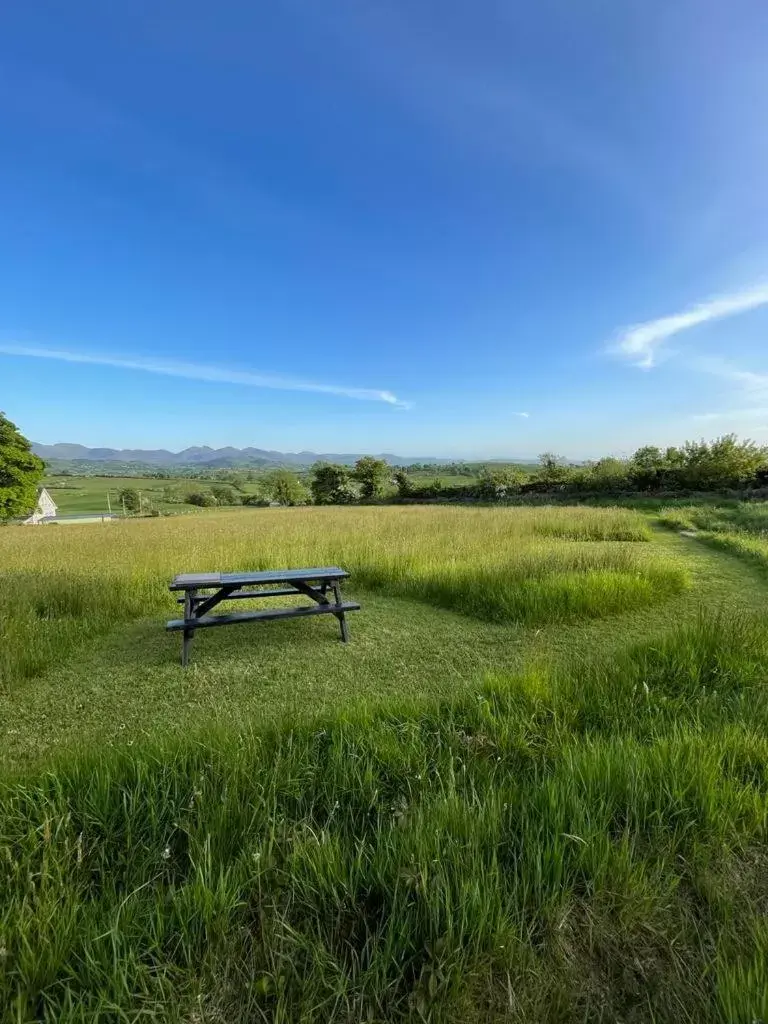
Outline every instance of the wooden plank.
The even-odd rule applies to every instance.
[[[317,567],[290,569],[278,569],[241,573],[221,573],[221,583],[236,583],[240,585],[251,584],[261,584],[300,581],[308,581],[342,579],[349,576],[347,571],[336,566]]]
[[[208,596],[202,602],[195,602],[193,608],[193,617],[204,616],[217,605],[221,602],[228,599],[229,595],[233,593],[236,585],[232,584],[228,586],[224,586],[219,590]]]
[[[175,576],[170,586],[170,590],[184,589],[203,588],[220,585],[221,581],[221,573],[185,573]]]
[[[192,624],[195,630],[199,628],[206,628],[252,621],[262,621],[285,618],[301,617],[322,614],[335,614],[350,611],[360,610],[360,605],[355,602],[347,602],[340,605],[331,604],[323,605],[304,606],[293,608],[269,609],[258,611],[235,612],[227,615],[207,616],[190,620],[171,620],[166,625],[167,631],[183,630]]]
[[[321,589],[317,589],[311,586],[306,581],[294,580],[293,585],[296,592],[308,597],[320,605],[326,605],[330,603],[325,592],[325,588]]]
[[[182,650],[181,661],[182,667],[187,667],[191,645],[194,635],[194,630],[189,628],[187,624],[194,613],[194,602],[195,590],[186,590],[184,599],[185,601],[184,607],[185,625],[183,633]]]
[[[333,582],[333,591],[337,610],[336,615],[340,625],[341,635],[342,642],[347,643],[349,638],[349,634],[344,612],[344,607],[341,596],[340,586],[338,582]]]
[[[280,588],[260,590],[238,590],[231,593],[227,596],[226,600],[234,600],[290,596],[299,596],[299,591],[294,587],[288,587],[284,588]],[[184,605],[185,598],[183,596],[176,599],[177,603]],[[201,594],[193,600],[199,604],[204,598]]]
[[[349,572],[336,566],[290,569],[276,569],[251,572],[180,574],[173,578],[169,590],[201,589],[233,584],[240,586],[255,584],[286,583],[296,580],[307,582],[348,578]]]

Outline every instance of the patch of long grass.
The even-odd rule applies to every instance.
[[[736,533],[768,538],[768,502],[740,502],[727,505],[716,505],[695,503],[665,508],[659,513],[659,520],[664,524],[675,528],[697,530],[720,533]]]
[[[748,1021],[763,1014],[768,801],[768,715],[764,695],[768,623],[723,617],[706,619],[654,646],[642,645],[607,663],[594,661],[551,675],[496,677],[458,701],[401,707],[373,717],[360,708],[345,718],[255,733],[207,735],[130,750],[102,750],[0,786],[0,1002],[13,1020],[74,1021],[156,1019],[166,1021],[521,1021],[621,1020],[668,1022]]]
[[[655,556],[650,547],[630,542],[647,538],[647,527],[635,513],[608,509],[458,509],[392,508],[250,510],[165,520],[147,520],[76,527],[8,528],[0,532],[1,585],[0,608],[0,686],[7,688],[36,675],[112,626],[146,615],[170,617],[175,608],[166,586],[176,572],[248,569],[339,563],[351,571],[354,586],[414,598],[489,620],[540,623],[626,611],[681,591],[687,582],[684,570]]]
[[[729,506],[705,506],[691,505],[686,507],[665,509],[658,518],[662,524],[676,529],[696,531],[698,540],[720,550],[736,556],[762,569],[768,568],[768,502],[744,502]]]
[[[533,529],[536,536],[587,541],[650,541],[651,533],[647,518],[637,512],[616,508],[599,509],[601,515],[595,515],[596,508],[574,506],[563,508],[553,507],[539,510],[539,516],[533,520]]]

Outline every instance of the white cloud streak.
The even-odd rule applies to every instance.
[[[513,415],[518,417],[527,419],[530,418],[530,414],[527,412],[514,412]]]
[[[390,391],[325,384],[200,364],[142,357],[115,357],[105,354],[93,354],[54,349],[40,348],[0,342],[0,354],[78,364],[97,365],[193,380],[240,385],[248,387],[324,394],[364,401],[382,402],[398,408],[410,408],[409,403],[402,401]]]
[[[764,420],[768,424],[768,407],[758,407],[694,414],[691,418],[695,421],[708,422],[713,421],[724,420],[732,422],[737,422],[749,420]]]
[[[747,312],[768,304],[768,283],[744,291],[717,297],[689,308],[679,313],[623,328],[619,333],[617,340],[610,348],[611,352],[625,358],[634,366],[648,370],[656,365],[659,347],[671,337],[681,332],[708,322],[725,318]]]
[[[693,361],[692,366],[699,371],[712,375],[738,386],[743,393],[752,397],[765,398],[768,402],[768,373],[762,373],[743,369],[734,365],[727,360],[716,356],[703,356]]]

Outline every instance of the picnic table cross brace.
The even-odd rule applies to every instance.
[[[322,569],[279,570],[250,573],[206,574],[182,574],[173,580],[170,587],[172,591],[182,590],[184,595],[180,600],[184,608],[184,619],[167,622],[167,630],[183,630],[182,655],[182,666],[187,667],[193,637],[196,629],[242,622],[329,613],[334,615],[340,624],[341,640],[346,643],[350,639],[345,615],[347,611],[359,610],[359,604],[342,600],[340,582],[349,575],[337,566]],[[313,605],[212,616],[207,614],[223,601],[285,596],[290,594],[302,595],[311,598]],[[267,589],[248,589],[266,584]],[[328,597],[329,589],[333,595],[333,602]],[[199,594],[203,589],[214,593]]]

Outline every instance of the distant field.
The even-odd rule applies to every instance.
[[[768,741],[766,576],[758,563],[660,527],[649,515],[618,508],[383,507],[210,510],[195,516],[119,521],[108,527],[0,529],[0,1004],[8,1020],[52,1024],[151,1020],[171,1024],[274,1021],[283,1024],[569,1024],[573,1021],[645,1024],[745,1024],[768,1019]],[[201,632],[188,671],[178,667],[180,639],[162,628],[179,610],[167,587],[173,573],[339,562],[353,574],[345,592],[363,606],[350,620],[351,642],[344,646],[326,617]],[[764,514],[752,505],[737,520],[759,530]],[[92,502],[106,481],[88,479]],[[668,524],[688,527],[692,512]]]
[[[93,476],[73,477],[53,475],[45,479],[44,483],[59,508],[61,514],[108,512],[111,506],[112,512],[121,512],[119,493],[122,488],[132,488],[140,491],[143,498],[148,499],[151,508],[161,512],[199,511],[196,506],[167,500],[168,491],[183,495],[195,491],[208,491],[214,484],[228,482],[187,478],[160,479],[148,477],[97,477]],[[469,486],[476,480],[475,476],[414,474],[408,477],[414,486],[421,486],[438,480],[442,486]],[[245,483],[238,493],[245,495],[258,492],[258,482]]]
[[[121,512],[119,493],[124,487],[138,490],[144,498],[149,500],[151,508],[161,511],[189,511],[196,508],[192,505],[168,501],[164,495],[171,491],[183,495],[195,491],[207,491],[215,481],[181,478],[169,480],[153,478],[129,477],[62,477],[52,476],[44,480],[44,484],[63,515],[74,513],[98,513],[111,511],[117,513]],[[254,493],[257,486],[245,484],[242,494]]]

